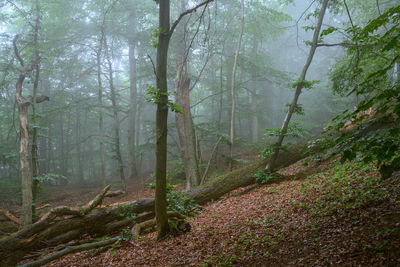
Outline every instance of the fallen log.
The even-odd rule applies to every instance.
[[[106,187],[96,198],[83,207],[79,208],[60,207],[52,209],[43,216],[40,220],[29,227],[16,233],[11,236],[0,239],[0,266],[15,266],[26,254],[51,246],[55,246],[59,244],[64,244],[73,240],[80,239],[85,236],[103,236],[120,230],[126,227],[132,227],[136,223],[148,220],[154,217],[154,199],[141,199],[116,206],[108,206],[99,208],[103,198],[114,194],[108,192],[111,187]],[[204,204],[212,200],[216,200],[225,194],[237,188],[247,186],[255,183],[254,174],[259,170],[265,167],[267,161],[262,160],[214,179],[205,184],[185,194],[199,204]],[[304,152],[307,148],[307,140],[295,145],[290,146],[288,150],[280,153],[277,161],[277,165],[282,167],[287,166],[305,157]],[[138,215],[147,213],[136,218],[135,222],[122,214],[120,210],[127,210]],[[68,216],[64,219],[60,219],[60,216]]]

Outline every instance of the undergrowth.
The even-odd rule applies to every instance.
[[[387,194],[387,190],[382,185],[382,181],[377,172],[371,164],[365,165],[363,162],[355,160],[355,161],[336,165],[327,171],[311,176],[301,185],[300,192],[300,200],[297,204],[302,208],[307,209],[312,215],[323,216],[336,212],[340,213],[352,209],[359,208],[366,204],[370,201],[384,198]]]

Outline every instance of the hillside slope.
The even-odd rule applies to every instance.
[[[158,242],[154,233],[148,234],[118,249],[112,250],[90,257],[84,252],[67,256],[46,266],[144,266],[231,266],[235,265],[266,266],[396,266],[400,264],[400,179],[396,176],[384,181],[379,180],[379,175],[372,166],[365,166],[358,162],[341,164],[331,161],[317,167],[307,168],[298,163],[280,172],[293,178],[278,183],[256,187],[249,187],[236,190],[218,201],[204,206],[200,214],[188,219],[193,227],[190,233]]]

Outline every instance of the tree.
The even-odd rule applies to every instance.
[[[177,28],[178,44],[176,45],[177,57],[177,72],[175,80],[175,92],[176,104],[181,107],[183,112],[176,112],[175,115],[176,126],[179,138],[186,179],[186,187],[188,191],[194,186],[198,186],[200,183],[200,175],[198,163],[198,156],[196,150],[196,141],[193,122],[190,107],[190,79],[187,73],[187,62],[189,49],[186,45],[186,28],[187,20],[180,23]],[[185,11],[187,1],[181,0],[180,3],[180,14]]]
[[[130,0],[129,5],[128,31],[129,33],[128,41],[129,51],[129,71],[130,93],[129,120],[128,150],[129,164],[129,176],[131,180],[136,176],[137,172],[136,164],[135,147],[135,141],[136,131],[135,126],[136,122],[137,98],[137,84],[136,66],[137,62],[135,54],[137,38],[136,34],[137,30],[136,1]]]
[[[32,138],[31,154],[32,164],[32,171],[33,179],[32,183],[33,187],[32,190],[33,206],[32,204],[33,214],[35,211],[35,204],[37,196],[38,186],[38,181],[34,178],[38,178],[40,175],[40,169],[38,155],[38,131],[37,106],[37,94],[40,76],[40,67],[39,62],[35,68],[35,77],[33,87],[33,99],[32,103],[33,123],[34,124]],[[39,55],[38,44],[38,40],[40,24],[40,8],[39,1],[35,0],[35,7],[36,17],[34,27],[34,56],[37,58]]]
[[[287,132],[290,120],[296,108],[298,99],[301,93],[303,87],[305,87],[308,82],[305,80],[308,69],[311,63],[317,47],[319,35],[325,13],[329,0],[324,0],[321,9],[319,13],[318,21],[315,29],[311,46],[305,65],[303,67],[302,71],[298,80],[296,83],[296,89],[295,94],[285,118],[276,143],[274,148],[273,153],[269,159],[265,169],[272,171],[275,167],[275,162],[278,156],[280,148],[282,145],[283,140]]]
[[[208,0],[180,14],[180,15],[170,28],[170,0],[159,0],[159,31],[157,49],[156,78],[157,92],[156,131],[156,165],[155,169],[156,181],[155,204],[156,221],[158,233],[157,238],[162,239],[169,233],[169,229],[167,213],[166,188],[167,147],[167,123],[169,104],[168,98],[167,77],[167,63],[169,43],[171,37],[180,20],[186,15],[195,11],[199,8],[214,0]]]
[[[235,120],[236,97],[235,92],[235,83],[236,71],[238,62],[238,58],[240,50],[243,35],[244,27],[244,0],[241,0],[241,20],[239,38],[236,49],[234,61],[233,66],[231,84],[231,99],[232,103],[231,112],[230,133],[230,168],[232,171],[233,159],[233,150],[234,142]]]
[[[23,83],[28,73],[35,69],[40,60],[41,56],[40,55],[32,62],[30,66],[25,66],[24,62],[17,47],[18,34],[14,39],[13,42],[14,53],[20,64],[22,69],[16,84],[16,100],[18,107],[20,126],[20,161],[22,184],[22,196],[21,219],[20,218],[21,227],[28,227],[32,222],[32,177],[29,159],[29,151],[28,153],[29,145],[28,120],[28,109],[30,102],[25,102],[22,95]]]

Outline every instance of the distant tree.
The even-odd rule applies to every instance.
[[[234,61],[233,66],[231,81],[231,112],[230,133],[230,168],[232,171],[233,159],[233,158],[234,136],[235,134],[235,121],[236,103],[235,82],[237,66],[238,64],[238,59],[243,35],[244,27],[244,8],[245,8],[244,4],[244,0],[241,0],[241,4],[240,27],[239,37],[236,49]]]

